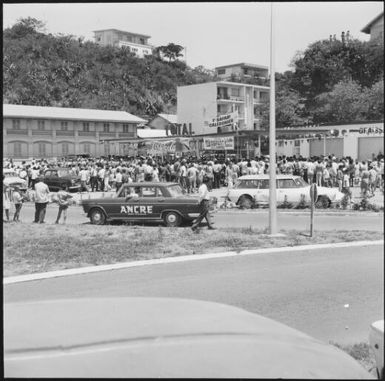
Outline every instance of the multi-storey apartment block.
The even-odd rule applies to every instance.
[[[142,58],[146,55],[152,54],[153,49],[154,47],[147,42],[150,36],[134,33],[119,30],[115,29],[106,29],[104,30],[94,31],[95,42],[100,45],[104,46],[127,47],[131,52],[135,53],[138,57]]]
[[[249,80],[259,80],[263,81],[268,79],[268,67],[266,66],[252,64],[242,63],[237,64],[215,67],[215,72],[218,77],[222,80],[232,80],[246,82]]]
[[[177,107],[178,123],[189,125],[191,122],[191,129],[195,135],[219,133],[234,131],[255,130],[260,130],[261,112],[261,104],[269,98],[269,87],[223,81],[185,86],[181,86],[177,88]],[[230,125],[224,125],[221,120],[230,114],[233,121]],[[215,122],[220,120],[220,124]]]

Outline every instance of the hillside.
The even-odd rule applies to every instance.
[[[202,67],[192,69],[179,60],[167,62],[156,56],[148,56],[142,59],[136,57],[126,49],[99,46],[92,42],[87,42],[70,35],[54,35],[42,33],[43,24],[37,20],[28,18],[3,31],[3,103],[116,110],[123,110],[139,116],[150,117],[162,112],[169,113],[176,113],[176,86],[206,82],[213,80],[213,74]]]

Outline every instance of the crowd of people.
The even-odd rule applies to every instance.
[[[158,181],[177,182],[189,193],[196,193],[200,185],[205,181],[209,191],[225,186],[231,188],[240,176],[246,175],[269,174],[269,157],[257,157],[250,159],[242,158],[237,160],[234,156],[220,160],[216,158],[188,158],[178,157],[168,160],[157,157],[115,158],[88,158],[80,157],[70,160],[63,158],[56,161],[50,161],[46,159],[37,159],[30,162],[23,161],[17,165],[12,159],[3,161],[3,168],[13,169],[20,178],[26,180],[29,189],[35,189],[35,185],[47,169],[54,167],[68,168],[70,173],[80,178],[81,186],[80,192],[115,191],[119,190],[122,184],[130,182]],[[340,191],[350,192],[350,187],[361,187],[361,197],[369,197],[373,196],[377,188],[384,192],[384,155],[379,155],[369,160],[354,160],[349,157],[338,158],[333,155],[311,158],[278,156],[277,161],[277,173],[301,176],[308,184],[315,183],[319,186],[332,187],[338,187]],[[6,194],[5,188],[3,185],[3,204],[12,201]]]

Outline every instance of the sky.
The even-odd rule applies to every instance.
[[[46,23],[46,33],[59,34],[70,34],[93,41],[93,30],[113,28],[151,36],[149,43],[156,46],[165,45],[172,42],[185,47],[187,64],[191,67],[202,65],[209,69],[225,65],[243,62],[267,66],[270,64],[270,3],[260,2],[144,3],[33,3],[3,4],[3,29],[12,26],[21,18],[32,17]],[[374,1],[358,2],[273,2],[274,55],[275,72],[283,72],[290,69],[290,64],[297,52],[304,51],[312,43],[335,34],[340,39],[341,31],[349,31],[352,37],[364,41],[369,40],[369,36],[361,32],[364,27],[383,11],[383,3]]]

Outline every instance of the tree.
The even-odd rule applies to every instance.
[[[309,109],[314,105],[315,99],[318,95],[332,91],[335,85],[342,81],[356,81],[360,86],[370,87],[383,76],[383,44],[368,42],[363,42],[356,39],[348,39],[342,38],[341,40],[333,39],[318,41],[312,44],[302,53],[297,53],[292,62],[292,66],[294,70],[290,85],[293,89],[298,91],[301,96],[307,99],[306,105]]]
[[[329,92],[321,94],[316,97],[316,107],[314,110],[314,120],[316,123],[325,122],[345,122],[343,123],[366,120],[369,108],[369,102],[364,90],[356,81],[341,81]]]
[[[161,57],[161,55],[169,59],[169,62],[174,61],[179,57],[183,56],[183,54],[181,53],[184,48],[180,45],[179,45],[172,43],[168,43],[170,44],[164,46],[160,46],[155,49],[156,53]]]
[[[17,23],[7,30],[10,37],[16,38],[20,38],[25,37],[31,34],[42,33],[45,31],[45,23],[34,18],[29,17],[23,18],[18,19]]]

